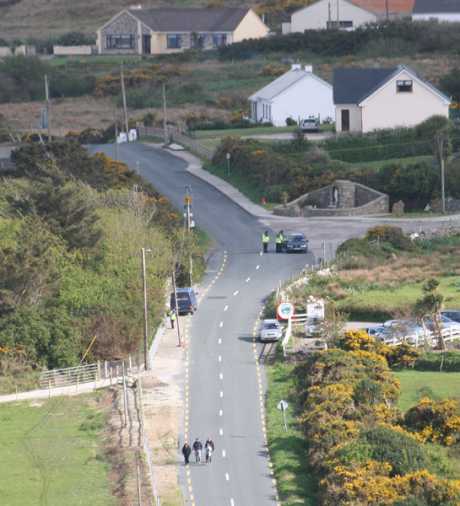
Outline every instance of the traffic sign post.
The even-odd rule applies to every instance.
[[[276,311],[278,319],[285,320],[287,320],[294,315],[294,305],[288,302],[284,302],[279,304]]]
[[[287,430],[286,411],[288,407],[288,403],[284,400],[282,400],[278,403],[277,408],[282,411],[283,415],[283,419],[285,431],[287,432]]]

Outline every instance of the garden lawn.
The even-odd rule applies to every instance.
[[[416,404],[422,397],[427,396],[434,399],[455,398],[460,398],[460,373],[454,372],[449,373],[443,372],[406,370],[395,372],[395,375],[401,383],[401,395],[399,401],[399,406],[402,411],[405,411]]]
[[[0,448],[1,504],[12,506],[35,506],[40,503],[49,506],[75,506],[85,504],[96,506],[116,505],[111,493],[111,483],[109,479],[109,465],[105,461],[101,435],[105,424],[106,412],[98,406],[96,395],[85,396],[55,398],[50,400],[0,405]]]
[[[236,136],[238,137],[243,136],[267,134],[274,134],[290,132],[295,132],[297,126],[275,127],[266,126],[268,127],[259,126],[261,127],[236,128],[232,129],[204,130],[197,130],[193,132],[193,136],[197,138],[220,138],[231,136]]]
[[[277,483],[280,500],[283,506],[298,506],[302,505],[313,506],[317,503],[315,497],[315,487],[313,478],[307,464],[307,450],[305,437],[296,421],[296,403],[297,397],[293,379],[294,364],[278,363],[267,367],[268,389],[266,404],[266,412],[269,450]],[[282,412],[276,408],[281,399],[287,400],[289,406],[287,412],[287,418],[288,432],[284,430]]]

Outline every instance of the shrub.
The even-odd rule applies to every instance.
[[[289,117],[287,118],[286,119],[286,125],[289,126],[296,126],[297,124],[297,120],[296,122],[293,118]]]
[[[366,234],[365,239],[370,242],[371,241],[379,241],[386,242],[392,245],[395,249],[402,250],[409,250],[413,249],[413,244],[411,240],[406,236],[401,228],[388,225],[381,225],[369,229]]]
[[[422,398],[418,404],[407,411],[404,417],[404,424],[410,430],[416,432],[423,441],[438,442],[447,446],[450,446],[460,442],[460,405],[458,401],[454,400],[445,400],[437,401],[427,398]]]

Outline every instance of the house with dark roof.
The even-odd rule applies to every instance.
[[[268,33],[269,29],[251,8],[217,7],[215,8],[154,8],[150,9],[136,8],[124,9],[113,17],[97,30],[97,42],[98,52],[102,54],[161,54],[179,52],[192,48],[199,49],[210,49],[247,39],[265,37]]]
[[[321,121],[334,118],[335,111],[332,96],[332,86],[314,73],[311,64],[303,67],[299,64],[292,64],[291,69],[254,93],[249,97],[251,116],[251,120],[256,123],[265,122],[270,122],[275,126],[285,126],[288,118],[297,121],[313,117]]]
[[[443,22],[460,22],[460,0],[415,0],[415,3],[412,15],[412,19],[415,21],[422,21],[434,19]]]
[[[413,70],[408,67],[402,65],[394,68],[339,68],[334,71],[333,84],[333,95],[336,113],[336,132],[368,132],[379,129],[414,126],[435,115],[449,117],[450,98],[445,95],[431,84],[416,74]]]

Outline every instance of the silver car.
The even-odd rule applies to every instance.
[[[260,332],[260,342],[275,342],[281,339],[283,334],[283,328],[279,322],[275,319],[267,319],[263,321],[262,326]]]

